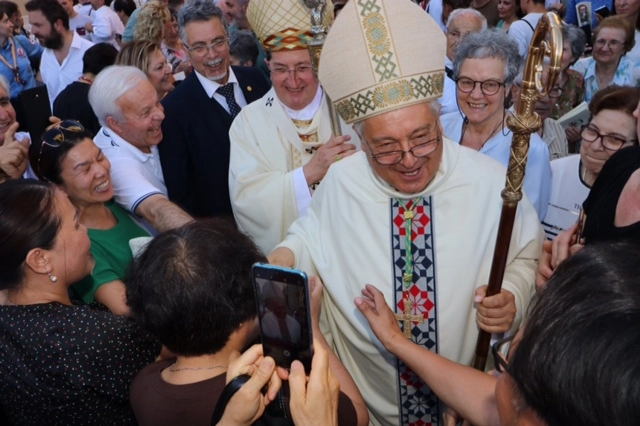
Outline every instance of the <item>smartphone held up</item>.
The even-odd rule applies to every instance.
[[[309,286],[306,274],[302,271],[265,264],[254,264],[253,269],[253,277],[264,355],[273,357],[278,366],[289,369],[293,360],[301,361],[308,375],[310,371],[313,354],[313,343],[311,321]]]

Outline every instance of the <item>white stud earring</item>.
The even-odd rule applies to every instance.
[[[47,273],[49,278],[52,283],[56,283],[58,279],[54,274],[53,276],[49,270]]]

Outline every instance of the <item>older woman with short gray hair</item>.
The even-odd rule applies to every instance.
[[[457,48],[454,60],[454,74],[459,111],[443,115],[441,119],[445,135],[464,146],[481,152],[495,159],[507,167],[509,159],[510,148],[513,135],[506,125],[506,119],[508,114],[506,100],[521,63],[517,43],[501,30],[490,29],[481,32],[470,34],[461,41]],[[544,218],[550,194],[551,173],[549,161],[549,151],[547,145],[537,134],[532,134],[524,185],[524,192],[535,207],[539,217]]]

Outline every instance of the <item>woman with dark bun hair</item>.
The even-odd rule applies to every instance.
[[[30,425],[103,425],[110,424],[127,425],[136,424],[129,403],[129,385],[136,372],[155,359],[160,352],[160,343],[124,318],[115,316],[109,312],[94,311],[85,306],[74,306],[70,300],[68,291],[71,284],[90,274],[94,264],[90,251],[90,242],[85,226],[80,224],[78,211],[64,193],[50,184],[33,180],[13,180],[0,185],[0,288],[6,296],[5,304],[0,307],[0,392],[3,396],[0,404],[9,424]]]
[[[104,305],[116,315],[128,315],[125,299],[125,290],[124,277],[133,257],[129,241],[142,237],[148,237],[149,233],[138,225],[128,213],[113,200],[114,193],[110,172],[111,165],[108,159],[92,140],[90,134],[82,128],[82,124],[73,120],[64,120],[52,126],[37,140],[30,145],[30,160],[33,170],[40,179],[55,184],[65,192],[78,211],[78,222],[87,227],[91,245],[91,252],[95,260],[95,266],[92,275],[74,284],[72,288],[75,295],[89,305],[95,301]]]

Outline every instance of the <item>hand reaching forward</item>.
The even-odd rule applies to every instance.
[[[396,347],[410,341],[405,338],[399,327],[397,318],[386,302],[383,294],[373,285],[367,284],[362,291],[362,297],[356,297],[355,302],[356,306],[366,319],[371,327],[373,332],[383,345],[392,353],[397,354]]]

